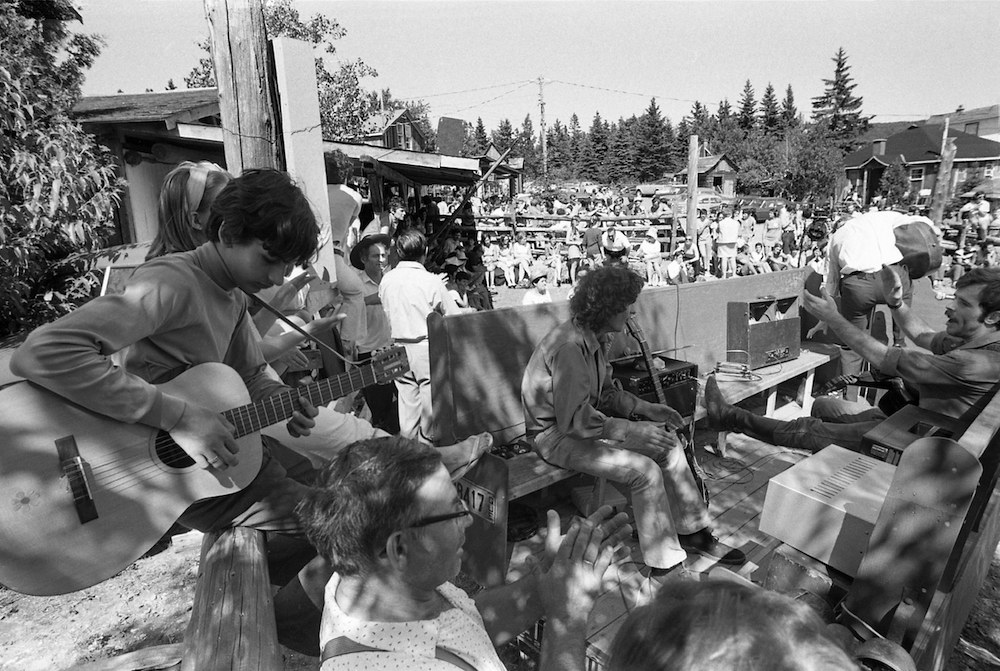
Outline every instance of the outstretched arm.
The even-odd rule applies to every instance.
[[[824,287],[819,287],[819,295],[813,294],[807,290],[803,292],[803,304],[806,310],[825,323],[841,338],[842,342],[861,357],[877,366],[881,363],[888,350],[888,346],[882,343],[867,333],[852,324],[841,315],[834,300],[828,294]]]
[[[884,265],[880,272],[884,295],[887,303],[892,311],[893,320],[914,343],[926,349],[931,349],[931,344],[936,332],[912,311],[902,298],[902,286],[899,276],[892,267]]]

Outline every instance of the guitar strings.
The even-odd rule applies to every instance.
[[[377,382],[374,363],[352,369],[334,377],[321,380],[300,389],[293,389],[222,413],[237,429],[236,438],[245,437],[290,416],[297,408],[297,398],[303,396],[315,405],[322,405],[323,397],[331,394],[328,403],[347,394],[349,390]],[[123,491],[149,479],[148,475],[159,473],[161,468],[157,462],[146,457],[145,453],[137,453],[135,444],[108,452],[108,456],[119,455],[90,465],[90,470],[96,483],[109,490]],[[154,441],[156,456],[163,461],[190,456],[164,431],[159,431]],[[131,469],[126,466],[136,462],[144,465]],[[271,404],[270,415],[263,404]],[[73,496],[74,500],[82,500],[85,496]],[[319,394],[318,400],[313,398],[315,392]]]

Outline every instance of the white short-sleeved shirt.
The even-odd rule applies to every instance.
[[[336,591],[339,584],[339,576],[335,574],[326,585],[325,603],[320,632],[321,647],[334,638],[345,636],[356,643],[386,651],[352,653],[329,659],[321,666],[321,671],[395,671],[403,668],[409,671],[455,671],[456,667],[449,662],[437,659],[434,653],[439,646],[459,656],[479,671],[506,671],[498,656],[474,602],[461,590],[449,582],[438,587],[438,591],[453,607],[433,619],[408,622],[371,622],[358,619],[343,612],[336,600]]]

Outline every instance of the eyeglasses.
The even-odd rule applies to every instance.
[[[467,503],[463,500],[459,500],[462,510],[455,512],[422,518],[411,524],[408,528],[422,528],[440,522],[464,517],[472,515]]]

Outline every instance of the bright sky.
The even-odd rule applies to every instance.
[[[431,105],[431,117],[453,116],[474,122],[480,116],[490,131],[505,117],[518,128],[528,113],[539,131],[539,77],[544,78],[545,117],[549,127],[557,118],[565,124],[575,111],[586,130],[597,112],[610,121],[642,114],[654,95],[662,112],[676,124],[699,99],[713,112],[725,96],[736,109],[745,81],[750,79],[759,100],[770,81],[781,101],[790,83],[800,112],[809,115],[811,98],[822,94],[824,78],[833,78],[833,55],[843,46],[865,112],[879,121],[911,120],[956,110],[1000,103],[1000,77],[995,40],[1000,21],[1000,2],[951,0],[946,2],[862,1],[651,2],[411,1],[295,0],[304,19],[321,12],[347,29],[347,36],[337,42],[337,59],[361,59],[380,73],[365,88],[389,88],[396,99],[423,99]],[[195,44],[209,35],[202,0],[77,0],[84,19],[83,32],[103,34],[108,44],[87,78],[84,93],[90,95],[163,89],[170,77],[179,85],[201,55]]]

